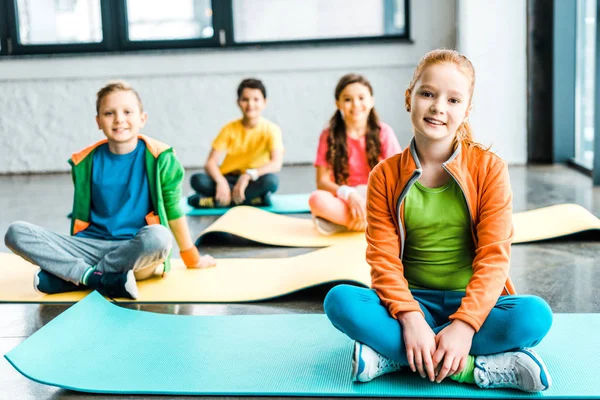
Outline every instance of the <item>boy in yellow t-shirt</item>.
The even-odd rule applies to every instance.
[[[238,105],[243,114],[242,118],[231,122],[224,126],[212,144],[212,148],[205,165],[205,172],[192,175],[190,184],[197,193],[188,197],[188,204],[193,207],[200,208],[226,207],[232,205],[249,205],[266,206],[271,205],[270,195],[277,190],[279,179],[277,173],[281,170],[284,151],[281,130],[277,125],[261,117],[261,113],[266,105],[266,89],[262,82],[256,79],[244,79],[238,87]],[[219,167],[218,163],[224,154],[225,158]]]

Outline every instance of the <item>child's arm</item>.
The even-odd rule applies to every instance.
[[[257,179],[261,176],[270,173],[275,173],[280,171],[283,163],[283,150],[273,150],[270,154],[271,161],[259,168],[253,170],[252,174],[249,169],[248,172],[241,175],[232,191],[233,201],[237,204],[242,203],[245,199],[245,191],[249,184],[251,179]],[[253,175],[256,174],[256,178]]]
[[[367,192],[367,220],[368,224],[366,232],[367,246],[366,259],[371,268],[372,287],[376,292],[393,317],[397,317],[398,313],[413,311],[422,312],[418,303],[413,297],[409,289],[408,282],[404,276],[403,262],[400,258],[400,244],[395,219],[391,213],[387,198],[392,195],[389,185],[395,185],[396,181],[387,183],[386,174],[381,167],[385,164],[380,163],[370,174]]]
[[[182,217],[172,220],[168,222],[171,230],[181,251],[180,254],[187,268],[203,268],[212,267],[216,265],[214,258],[208,255],[201,256],[193,243],[190,235],[186,217],[182,215]]]
[[[364,198],[359,195],[355,188],[344,185],[339,185],[332,181],[330,175],[330,168],[322,166],[316,166],[316,173],[317,189],[327,191],[346,202],[349,208],[351,218],[348,227],[350,230],[361,231],[366,228],[366,206]]]
[[[356,191],[355,188],[345,185],[338,185],[332,178],[333,172],[331,163],[327,158],[328,146],[329,128],[325,128],[320,134],[316,158],[314,165],[316,168],[316,181],[317,189],[327,191],[335,196],[347,201],[350,194]]]
[[[283,160],[283,150],[272,150],[270,154],[270,162],[261,167],[256,169],[257,171],[257,175],[260,176],[270,173],[276,173],[281,171]]]
[[[248,171],[239,178],[251,178],[255,180],[259,177],[266,174],[279,172],[282,168],[284,149],[281,131],[279,127],[273,124],[269,124],[267,130],[266,135],[268,135],[268,139],[264,149],[265,151],[269,151],[270,161],[266,164],[256,169],[252,168],[247,170]],[[249,179],[246,183],[246,187],[249,181]]]
[[[327,191],[331,193],[335,196],[337,195],[337,191],[340,186],[331,180],[331,171],[329,167],[321,166],[320,165],[316,167],[316,177],[317,189]]]
[[[227,182],[224,176],[221,172],[219,168],[219,160],[227,153],[223,150],[219,150],[211,149],[211,150],[205,164],[205,169],[209,176],[216,182],[222,181]]]
[[[209,256],[205,256],[201,257],[197,249],[193,243],[190,235],[186,218],[184,213],[179,204],[181,197],[181,186],[185,173],[181,164],[172,151],[160,155],[158,169],[160,178],[162,197],[169,226],[177,242],[180,249],[180,254],[185,264],[189,268],[202,268],[215,265],[215,261]]]

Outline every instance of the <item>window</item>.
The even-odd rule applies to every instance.
[[[594,97],[595,83],[596,17],[596,0],[579,0],[577,4],[576,57],[576,83],[575,106],[575,155],[574,162],[588,170],[592,170],[594,161],[594,135],[595,101]]]
[[[57,0],[53,1],[43,0],[18,0],[16,4],[18,33],[18,42],[24,45],[37,44],[78,43],[98,43],[102,41],[102,30],[100,0]]]
[[[214,31],[212,21],[212,9],[210,0],[195,1],[191,0],[171,0],[167,3],[163,0],[127,0],[128,40],[133,41],[189,39],[213,37]]]
[[[405,11],[403,1],[369,0],[267,0],[233,0],[234,39],[239,43],[331,39],[370,37],[379,37],[389,35],[403,35],[405,31]]]
[[[289,43],[371,40],[405,40],[409,39],[408,0],[168,0],[0,0],[0,55],[133,50],[212,47],[227,47]]]

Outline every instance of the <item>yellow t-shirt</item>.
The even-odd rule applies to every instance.
[[[270,156],[272,151],[277,150],[283,150],[282,134],[280,128],[273,123],[263,118],[258,123],[253,129],[244,128],[241,119],[233,121],[224,126],[211,145],[214,150],[227,152],[225,158],[220,166],[220,170],[222,174],[235,173],[242,173],[248,169],[260,168],[271,161]]]

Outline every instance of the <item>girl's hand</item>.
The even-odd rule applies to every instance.
[[[231,191],[228,182],[224,179],[217,182],[215,198],[219,206],[225,207],[230,205],[231,201]]]
[[[366,204],[365,199],[358,195],[355,191],[348,196],[348,204],[351,216],[350,222],[348,226],[349,229],[355,231],[364,231],[366,228]]]
[[[440,382],[445,378],[460,372],[465,368],[468,355],[472,344],[472,340],[476,330],[466,322],[459,320],[454,320],[452,323],[439,332],[436,336],[437,349],[433,356],[433,360],[434,366],[437,372],[436,382]]]
[[[216,266],[217,262],[212,256],[208,255],[202,255],[204,256],[200,256],[198,263],[194,266],[188,268],[199,269],[203,269],[212,267]]]
[[[430,381],[434,382],[435,376],[434,365],[432,360],[432,356],[436,350],[436,338],[435,334],[422,315],[418,312],[413,311],[404,313],[398,317],[402,327],[403,337],[405,344],[408,362],[410,367],[413,372],[418,372],[422,378],[428,377]]]
[[[245,199],[245,191],[250,181],[250,176],[246,174],[242,174],[239,178],[236,184],[233,189],[232,194],[234,204],[241,204]]]

